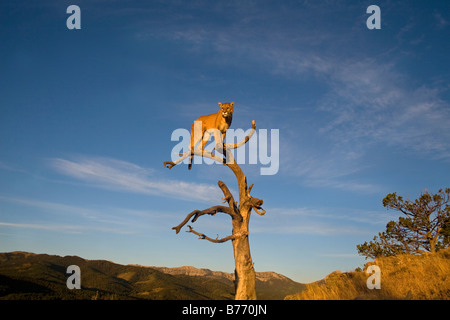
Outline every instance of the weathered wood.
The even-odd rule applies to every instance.
[[[232,241],[235,261],[235,286],[236,290],[235,295],[235,300],[256,300],[255,281],[255,275],[254,264],[251,257],[249,240],[249,236],[248,236],[238,238]],[[233,234],[238,233],[245,233],[249,234],[249,222],[251,207],[241,208],[243,219],[241,222],[233,221]]]
[[[230,240],[234,240],[240,238],[238,237],[246,236],[249,234],[247,233],[234,233],[231,235],[220,239],[219,240],[218,235],[216,239],[213,239],[209,237],[204,234],[200,233],[196,231],[189,225],[186,226],[190,229],[185,232],[188,232],[193,233],[199,236],[199,239],[204,239],[214,243],[222,243]]]
[[[188,214],[184,220],[179,225],[172,228],[174,231],[175,229],[177,234],[178,234],[181,228],[193,217],[192,221],[190,222],[194,223],[198,218],[199,217],[205,214],[214,215],[219,212],[221,212],[229,214],[232,218],[236,216],[235,212],[234,212],[228,207],[217,205],[219,206],[214,206],[204,210],[195,210]]]

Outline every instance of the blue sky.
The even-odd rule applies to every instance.
[[[234,264],[231,243],[213,244],[181,231],[178,235],[170,228],[180,223],[189,212],[222,203],[217,181],[221,178],[233,191],[238,187],[230,170],[220,165],[178,166],[168,171],[163,166],[177,142],[171,141],[172,130],[189,127],[198,116],[216,112],[218,102],[235,101],[232,128],[249,128],[254,119],[258,129],[279,129],[279,172],[275,175],[260,175],[261,163],[241,165],[250,184],[255,184],[251,194],[264,200],[265,216],[251,215],[250,243],[256,271],[276,271],[301,282],[315,281],[335,270],[347,271],[364,264],[364,258],[357,255],[356,245],[370,240],[399,214],[382,208],[382,198],[392,192],[413,199],[426,189],[432,192],[448,187],[450,168],[450,41],[450,4],[446,1],[211,1],[1,1],[0,16],[0,252],[16,250],[110,260],[114,262],[174,267],[184,265],[233,272]],[[228,215],[199,218],[194,227],[210,236],[228,236],[232,230]],[[68,30],[66,8],[73,3],[81,8],[81,30]],[[373,3],[381,8],[381,30],[368,30],[366,8]]]

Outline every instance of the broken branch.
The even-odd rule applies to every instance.
[[[225,184],[225,183],[219,180],[218,183],[218,184],[222,191],[224,195],[224,198],[221,199],[228,203],[230,209],[237,213],[238,213],[238,209],[236,201],[235,201],[233,196],[226,185]]]
[[[262,207],[263,201],[264,200],[253,197],[249,197],[245,203],[247,205],[251,207],[256,213],[260,215],[264,215],[266,212]],[[262,211],[259,211],[260,210]]]
[[[218,235],[216,239],[213,239],[209,237],[204,234],[200,233],[196,231],[189,225],[188,226],[189,230],[185,231],[188,232],[193,233],[199,236],[199,239],[204,239],[214,243],[222,243],[227,241],[236,239],[242,236],[247,236],[248,234],[248,232],[237,233],[220,239],[218,239]]]
[[[192,221],[190,222],[194,223],[200,216],[207,214],[211,215],[215,215],[217,212],[221,212],[229,214],[232,218],[236,218],[237,214],[234,212],[228,207],[218,205],[204,210],[195,210],[188,214],[184,220],[179,225],[172,228],[174,231],[175,229],[177,234],[178,234],[181,228],[193,217]]]

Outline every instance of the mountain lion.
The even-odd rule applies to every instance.
[[[193,151],[195,146],[199,141],[203,139],[201,145],[201,149],[203,152],[205,145],[209,139],[212,131],[214,135],[216,146],[219,142],[218,140],[221,138],[222,148],[224,143],[226,131],[230,126],[232,121],[233,111],[234,102],[227,103],[223,103],[219,102],[220,109],[216,113],[199,117],[191,126],[191,133],[190,150]],[[188,168],[190,170],[192,166],[193,155],[191,154],[189,163]],[[217,133],[222,133],[222,137]]]

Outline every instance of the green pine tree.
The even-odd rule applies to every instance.
[[[386,226],[386,231],[380,233],[376,236],[368,243],[357,245],[358,254],[374,259],[381,256],[391,256],[405,253],[410,254],[419,254],[431,252],[435,252],[441,249],[449,247],[450,243],[450,188],[446,188],[444,192],[441,188],[436,194],[432,194],[427,191],[423,192],[419,198],[413,201],[404,199],[395,193],[388,194],[383,200],[383,206],[389,209],[393,209],[401,212],[405,216],[400,216],[398,221],[389,221]]]

